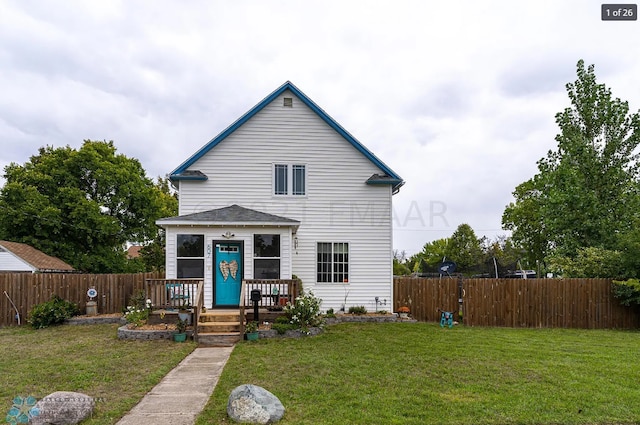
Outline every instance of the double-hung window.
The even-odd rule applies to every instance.
[[[345,242],[317,242],[317,282],[328,283],[348,283],[349,279],[349,244]]]
[[[177,237],[177,278],[204,278],[204,235],[190,234],[179,234]]]
[[[280,279],[280,235],[274,234],[254,234],[254,279]]]
[[[274,195],[285,195],[302,196],[306,195],[306,165],[302,164],[274,164],[273,173],[273,179]]]

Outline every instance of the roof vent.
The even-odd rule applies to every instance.
[[[286,107],[292,107],[293,105],[293,99],[290,97],[284,97],[284,101],[283,106]]]

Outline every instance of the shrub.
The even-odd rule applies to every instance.
[[[614,297],[620,299],[621,304],[627,306],[636,305],[640,305],[640,281],[637,279],[630,279],[626,281],[613,281],[613,291]]]
[[[148,319],[151,311],[151,300],[145,298],[145,294],[144,291],[139,291],[131,296],[130,301],[130,305],[125,308],[124,312],[124,316],[127,322],[134,325],[136,327],[144,325]]]
[[[273,323],[271,327],[271,329],[276,330],[278,334],[283,335],[281,334],[285,334],[287,330],[293,330],[298,329],[298,326],[290,323]]]
[[[286,316],[278,316],[274,321],[275,324],[290,324],[290,319]]]
[[[290,323],[296,326],[306,332],[308,332],[310,327],[320,326],[322,322],[320,315],[320,305],[322,300],[314,296],[313,291],[303,292],[294,300],[294,304],[288,303],[284,308],[284,312]]]
[[[74,303],[65,300],[54,294],[49,301],[37,305],[33,307],[30,313],[29,322],[34,329],[39,329],[54,325],[61,324],[67,319],[79,314],[79,307]]]
[[[348,312],[351,314],[359,315],[363,315],[367,313],[367,308],[366,310],[365,306],[351,306]]]

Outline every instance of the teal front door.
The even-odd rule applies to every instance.
[[[238,242],[215,242],[214,269],[214,306],[235,306],[239,305],[239,297],[242,278],[242,243]]]

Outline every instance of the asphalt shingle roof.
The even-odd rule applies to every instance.
[[[4,241],[0,241],[0,246],[20,258],[27,263],[41,271],[72,271],[75,269],[70,265],[58,258],[50,256],[31,246],[23,243]]]
[[[198,222],[234,224],[235,223],[265,223],[299,225],[299,221],[288,218],[266,213],[251,209],[242,207],[235,204],[228,207],[179,216],[160,219],[157,223],[162,224],[168,222],[180,221],[187,222]]]

